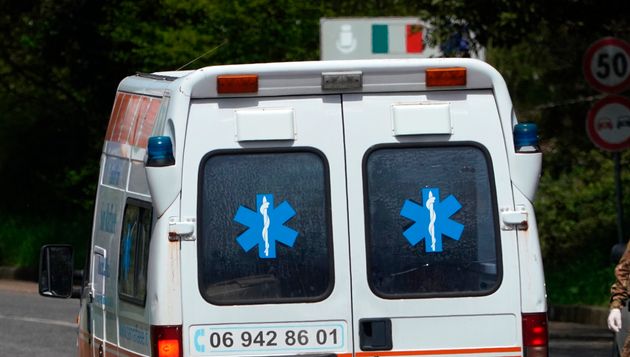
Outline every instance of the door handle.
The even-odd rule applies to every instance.
[[[93,303],[94,297],[94,287],[92,283],[90,283],[87,285],[88,293],[88,298],[87,296],[88,303]]]
[[[389,350],[393,349],[392,341],[391,324],[391,320],[386,318],[375,319],[359,319],[359,326],[360,348],[364,351]]]

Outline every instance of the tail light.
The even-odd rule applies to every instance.
[[[182,357],[183,353],[182,338],[182,325],[177,325],[175,326],[151,326],[152,356],[155,357]]]
[[[524,357],[548,357],[548,332],[547,315],[544,313],[532,313],[522,314],[523,339],[524,353]]]

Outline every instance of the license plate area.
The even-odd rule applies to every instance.
[[[307,352],[342,352],[347,350],[346,342],[347,324],[343,321],[329,321],[325,322],[278,323],[270,324],[241,324],[219,325],[192,325],[189,330],[191,354],[195,356],[236,355],[245,353],[249,355],[266,354],[277,352],[294,352],[298,351]]]

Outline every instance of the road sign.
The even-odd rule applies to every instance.
[[[618,96],[608,96],[595,103],[589,112],[587,118],[587,132],[592,142],[601,149],[609,151],[619,151],[630,147],[630,100],[624,97]]]
[[[630,44],[617,38],[608,37],[599,40],[592,44],[586,52],[583,62],[583,69],[586,80],[594,89],[607,93],[618,93],[623,91],[630,86]]]
[[[438,47],[429,47],[426,40],[427,30],[427,25],[418,18],[411,17],[385,18],[321,18],[320,23],[320,30],[321,60],[337,60],[383,58],[406,58],[441,57],[441,52]]]

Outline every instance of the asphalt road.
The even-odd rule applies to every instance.
[[[76,339],[77,335],[76,318],[80,302],[76,299],[64,299],[44,298],[37,294],[35,284],[0,280],[0,356],[23,357],[41,357],[76,356]]]
[[[0,280],[0,356],[23,357],[39,357],[76,356],[76,341],[77,333],[75,321],[79,306],[78,299],[63,299],[45,298],[38,295],[35,284],[5,280]],[[610,357],[612,350],[612,334],[602,327],[572,323],[556,322],[550,322],[550,357]]]
[[[550,357],[612,357],[613,335],[606,328],[602,327],[573,323],[561,322],[550,322]]]

